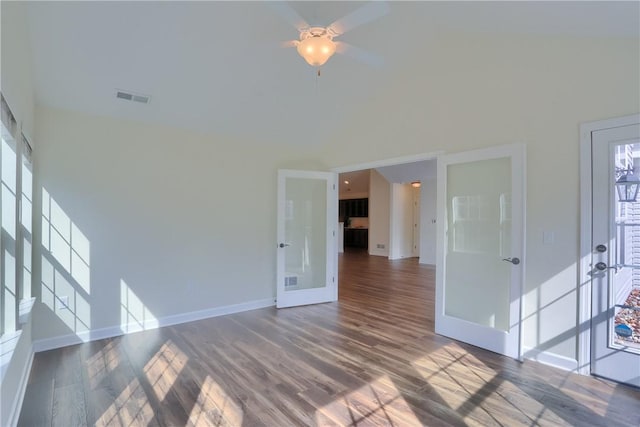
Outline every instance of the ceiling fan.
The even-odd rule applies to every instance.
[[[325,27],[319,26],[310,26],[287,2],[269,2],[272,8],[299,31],[299,40],[293,40],[282,43],[284,47],[296,47],[299,54],[310,65],[318,68],[325,64],[336,52],[347,55],[364,62],[374,65],[381,65],[381,60],[378,56],[349,44],[334,39],[359,26],[377,19],[387,14],[389,10],[388,4],[384,1],[372,1]]]

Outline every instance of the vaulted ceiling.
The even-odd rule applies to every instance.
[[[200,131],[260,141],[322,142],[355,111],[374,98],[379,91],[418,55],[429,63],[429,45],[453,32],[548,35],[639,37],[638,3],[582,2],[391,2],[386,16],[348,32],[340,39],[379,55],[384,66],[376,67],[337,54],[324,66],[320,77],[291,49],[280,48],[280,42],[297,38],[297,32],[266,2],[93,2],[32,2],[27,6],[37,100],[43,105],[146,122],[167,124]],[[290,5],[311,24],[325,26],[363,5],[359,2],[290,2]],[[148,106],[115,99],[116,88],[151,95]]]

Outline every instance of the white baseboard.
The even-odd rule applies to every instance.
[[[274,306],[275,302],[275,298],[268,298],[266,299],[256,300],[247,302],[191,312],[166,316],[158,319],[149,319],[141,323],[133,323],[97,329],[61,336],[34,341],[33,346],[34,353],[86,342],[119,336],[131,333],[184,323],[209,318],[241,312]]]
[[[372,247],[369,251],[369,255],[374,256],[379,256],[388,257],[388,250],[373,248]]]
[[[529,347],[523,347],[523,357],[547,365],[572,372],[578,372],[578,363],[575,359],[549,352]]]
[[[412,258],[419,258],[416,256],[414,256],[410,254],[411,255],[402,255],[391,257],[393,256],[389,256],[389,260],[396,260]]]
[[[426,257],[419,257],[419,264],[435,267],[435,260],[431,258],[427,259]]]
[[[11,411],[8,420],[11,427],[17,426],[19,419],[20,413],[25,395],[28,379],[30,374],[34,356],[33,345],[31,347],[27,361],[24,365],[19,384],[18,389],[14,398],[14,401],[11,407]]]

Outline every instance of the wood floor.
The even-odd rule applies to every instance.
[[[433,334],[434,269],[417,264],[415,259],[392,261],[359,253],[347,253],[340,258],[340,302],[280,310],[269,308],[164,328],[36,354],[19,423],[23,426],[65,426],[94,425],[131,426],[162,425],[175,426],[326,426],[343,425],[366,426],[448,426],[530,426],[534,425],[613,426],[640,426],[640,391],[596,378],[579,376],[532,362],[522,363]]]

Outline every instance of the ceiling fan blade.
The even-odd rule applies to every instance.
[[[266,3],[279,15],[288,22],[295,28],[299,31],[306,28],[309,28],[309,24],[293,9],[293,7],[286,2],[282,1],[267,1]]]
[[[337,35],[341,35],[354,28],[377,19],[385,15],[389,12],[389,7],[386,1],[372,1],[336,21],[329,26]]]
[[[295,47],[299,44],[299,41],[297,40],[288,40],[290,41],[285,41],[280,43],[280,46],[284,48],[288,48]]]
[[[336,51],[340,53],[355,59],[366,64],[376,67],[381,67],[384,65],[384,61],[382,57],[378,55],[360,48],[354,46],[340,41],[336,41]]]

